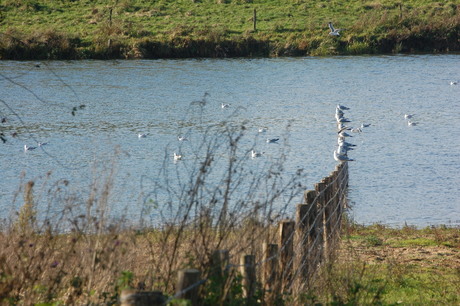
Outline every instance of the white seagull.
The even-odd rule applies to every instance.
[[[347,148],[343,146],[340,146],[340,144],[337,148],[337,154],[347,156],[347,154],[348,150],[352,150],[351,148]]]
[[[273,139],[267,138],[266,142],[269,143],[275,143],[280,139],[278,138],[271,138]]]
[[[251,157],[254,158],[262,156],[263,153],[259,152],[257,152],[254,150],[252,150],[251,153]]]
[[[352,159],[344,155],[338,154],[337,151],[334,151],[334,159],[337,161],[343,162],[348,161],[354,161],[354,159]]]
[[[354,147],[357,145],[349,143],[345,141],[345,138],[341,137],[339,137],[338,140],[338,145],[344,146],[347,147]]]
[[[338,36],[340,35],[339,32],[340,31],[343,29],[335,29],[332,24],[332,22],[329,22],[328,25],[331,31],[329,34],[330,35],[334,36]]]
[[[36,147],[30,147],[26,145],[24,145],[24,150],[25,152],[30,151],[36,149]]]
[[[348,118],[342,117],[338,119],[337,118],[337,123],[343,123],[350,122],[350,120],[346,119]]]
[[[353,128],[352,127],[351,132],[357,133],[361,133],[362,132],[362,128],[358,127],[359,128]]]
[[[350,108],[343,105],[338,104],[336,108],[337,109],[342,111],[345,110],[349,110]]]
[[[177,161],[182,159],[182,155],[176,154],[176,152],[174,152],[173,158],[174,156],[174,161]]]
[[[227,108],[231,107],[230,106],[230,104],[228,104],[222,103],[221,106],[222,109]]]
[[[410,121],[412,120],[408,120],[407,124],[409,125],[407,126],[415,126],[418,124],[415,122]]]
[[[409,119],[413,118],[414,114],[406,114],[404,115],[405,119]]]
[[[138,133],[138,137],[139,139],[142,138],[146,138],[147,136],[147,134]]]
[[[368,127],[372,124],[366,124],[362,123],[361,125],[361,129],[366,128],[364,127]]]
[[[187,141],[188,139],[184,136],[179,136],[177,137],[179,141]]]
[[[263,128],[259,128],[258,131],[259,133],[263,133],[267,132],[268,128],[266,127],[261,127]]]
[[[344,131],[342,131],[338,133],[338,136],[342,138],[349,137],[353,137],[353,136],[349,134]]]
[[[38,142],[38,146],[40,147],[49,144],[46,142]]]
[[[450,85],[456,85],[459,83],[456,81],[452,81],[451,80]]]

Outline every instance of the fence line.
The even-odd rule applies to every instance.
[[[213,277],[219,276],[223,282],[236,273],[227,272],[240,270],[243,296],[250,301],[257,290],[257,284],[260,283],[259,291],[263,294],[264,303],[269,304],[282,294],[292,294],[294,289],[302,291],[310,286],[312,281],[316,278],[318,270],[323,264],[328,262],[335,254],[340,236],[343,212],[348,205],[347,201],[348,183],[348,165],[346,161],[338,164],[332,173],[314,185],[314,190],[305,191],[301,203],[297,204],[294,218],[280,221],[278,227],[278,241],[264,241],[260,247],[262,251],[262,258],[256,262],[254,254],[240,254],[239,264],[230,264],[230,253],[226,250],[215,250],[206,277],[201,278],[201,271],[194,269],[179,270],[176,294],[168,299],[164,299],[157,305],[165,304],[176,298],[182,298],[189,299],[194,306],[198,304],[199,287]],[[130,291],[123,301],[121,305],[140,305],[135,299],[136,294],[146,295],[145,293]],[[256,268],[260,268],[261,280],[257,280]],[[228,293],[222,288],[220,293],[224,295]]]

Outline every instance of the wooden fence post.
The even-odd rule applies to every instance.
[[[316,203],[317,212],[315,218],[317,233],[315,246],[317,247],[315,248],[317,253],[315,254],[317,258],[315,263],[320,263],[323,261],[324,243],[324,204],[324,194],[325,184],[321,182],[315,184],[315,189],[317,194]]]
[[[333,227],[332,220],[332,214],[333,208],[331,198],[331,177],[327,177],[322,180],[324,184],[324,209],[323,213],[324,231],[324,248],[325,248],[324,252],[327,259],[331,250],[331,241],[332,225]]]
[[[263,267],[263,277],[262,281],[264,292],[265,298],[265,302],[269,305],[273,304],[279,294],[279,289],[280,287],[278,265],[279,267],[278,248],[278,244],[271,244],[264,242],[262,247],[263,251],[263,259],[262,257],[263,264],[262,269]]]
[[[314,190],[307,190],[304,197],[306,205],[308,206],[308,238],[307,247],[309,251],[308,268],[307,266],[308,275],[309,280],[315,270],[318,252],[318,246],[322,243],[318,236],[319,235],[318,230],[319,225],[317,215],[318,215],[317,200],[317,192]]]
[[[242,281],[243,287],[243,296],[248,299],[248,304],[252,304],[249,302],[253,299],[256,287],[256,283],[255,262],[255,255],[242,255],[240,259],[240,271],[243,277]]]
[[[166,297],[159,291],[139,291],[132,289],[126,289],[122,291],[120,297],[120,302],[121,306],[160,306],[164,305],[166,301]]]
[[[198,305],[198,301],[199,285],[196,284],[200,281],[201,276],[201,272],[196,269],[186,269],[178,271],[178,279],[176,291],[177,297],[181,299],[187,299],[191,301],[192,305]]]
[[[214,279],[219,286],[218,291],[219,289],[219,298],[221,304],[225,304],[227,297],[228,292],[226,291],[228,278],[229,274],[228,268],[229,260],[229,250],[217,250],[211,255],[210,269],[208,273],[208,278]]]
[[[253,30],[256,31],[257,15],[256,8],[254,8],[253,15]]]
[[[297,285],[299,289],[305,286],[307,282],[308,278],[309,254],[310,256],[309,247],[309,225],[309,210],[310,206],[307,204],[298,204],[296,211],[296,226],[297,224],[296,233],[296,265],[295,269],[297,276]]]
[[[283,293],[290,285],[292,279],[293,261],[294,257],[293,246],[294,234],[295,226],[295,222],[290,220],[284,220],[280,222],[279,229],[280,260],[281,288]]]

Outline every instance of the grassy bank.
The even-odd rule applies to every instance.
[[[55,234],[50,228],[40,233],[31,230],[26,211],[22,210],[18,221],[0,235],[0,305],[24,304],[57,305],[82,304],[117,304],[122,289],[160,290],[167,296],[173,296],[177,268],[193,265],[197,267],[207,264],[209,248],[217,241],[215,232],[209,229],[201,232],[208,241],[204,244],[197,241],[200,236],[193,230],[189,229],[181,233],[187,238],[177,245],[180,234],[176,228],[133,230],[116,229],[100,234],[85,234],[76,230],[66,234]],[[319,275],[307,291],[294,295],[287,295],[278,301],[278,305],[291,305],[295,301],[311,305],[393,305],[397,304],[410,305],[452,305],[460,303],[458,294],[460,287],[460,232],[459,228],[435,227],[420,229],[406,227],[399,229],[389,228],[381,225],[365,226],[346,224],[338,255],[334,261],[321,267]],[[242,250],[251,246],[260,231],[267,231],[258,224],[247,224],[234,230],[222,246]],[[216,305],[220,299],[220,283],[210,278],[203,286],[202,305]],[[233,295],[224,305],[233,305],[245,303],[236,273],[226,289]],[[256,300],[250,304],[259,305]],[[169,258],[177,259],[174,263]]]
[[[269,56],[292,56],[346,54],[364,54],[412,52],[460,52],[460,6],[454,1],[435,2],[427,0],[395,1],[391,0],[373,1],[351,0],[347,1],[305,0],[288,1],[270,0],[188,0],[176,1],[114,0],[97,1],[5,0],[0,5],[0,59],[73,59],[96,58],[171,58],[204,57]],[[331,20],[336,27],[344,29],[338,37],[328,35],[329,31],[327,24]]]

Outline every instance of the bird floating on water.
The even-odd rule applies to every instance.
[[[261,127],[263,128],[259,128],[258,131],[259,133],[263,133],[267,132],[268,128],[266,127]]]
[[[221,106],[222,109],[227,108],[231,107],[230,106],[230,104],[228,104],[222,103]]]
[[[138,138],[146,138],[147,136],[147,134],[139,133],[138,134]]]
[[[33,150],[37,148],[38,147],[32,147],[25,145],[24,146],[24,150],[25,152]]]
[[[40,147],[49,144],[46,142],[38,142],[38,146]]]
[[[184,136],[179,136],[177,137],[179,141],[187,141],[188,139]]]
[[[409,119],[413,118],[414,114],[406,114],[404,115],[405,119]]]
[[[267,138],[266,142],[269,143],[278,143],[276,142],[280,139],[279,138],[275,138],[269,139],[271,138]]]
[[[415,122],[410,121],[412,120],[408,120],[407,124],[409,125],[407,126],[415,126],[418,124]]]
[[[251,157],[254,158],[262,156],[263,153],[259,152],[257,152],[254,150],[252,150],[251,153]]]
[[[331,32],[328,34],[333,36],[337,36],[341,35],[339,33],[339,31],[342,31],[342,29],[335,29],[332,24],[332,22],[329,22],[328,25],[331,31]]]
[[[177,161],[182,159],[182,155],[176,154],[176,152],[175,151],[173,157],[175,162],[176,161]]]
[[[452,81],[451,80],[450,85],[456,85],[459,83],[456,81]]]
[[[361,129],[365,128],[370,126],[372,124],[366,124],[362,123],[361,125]]]

